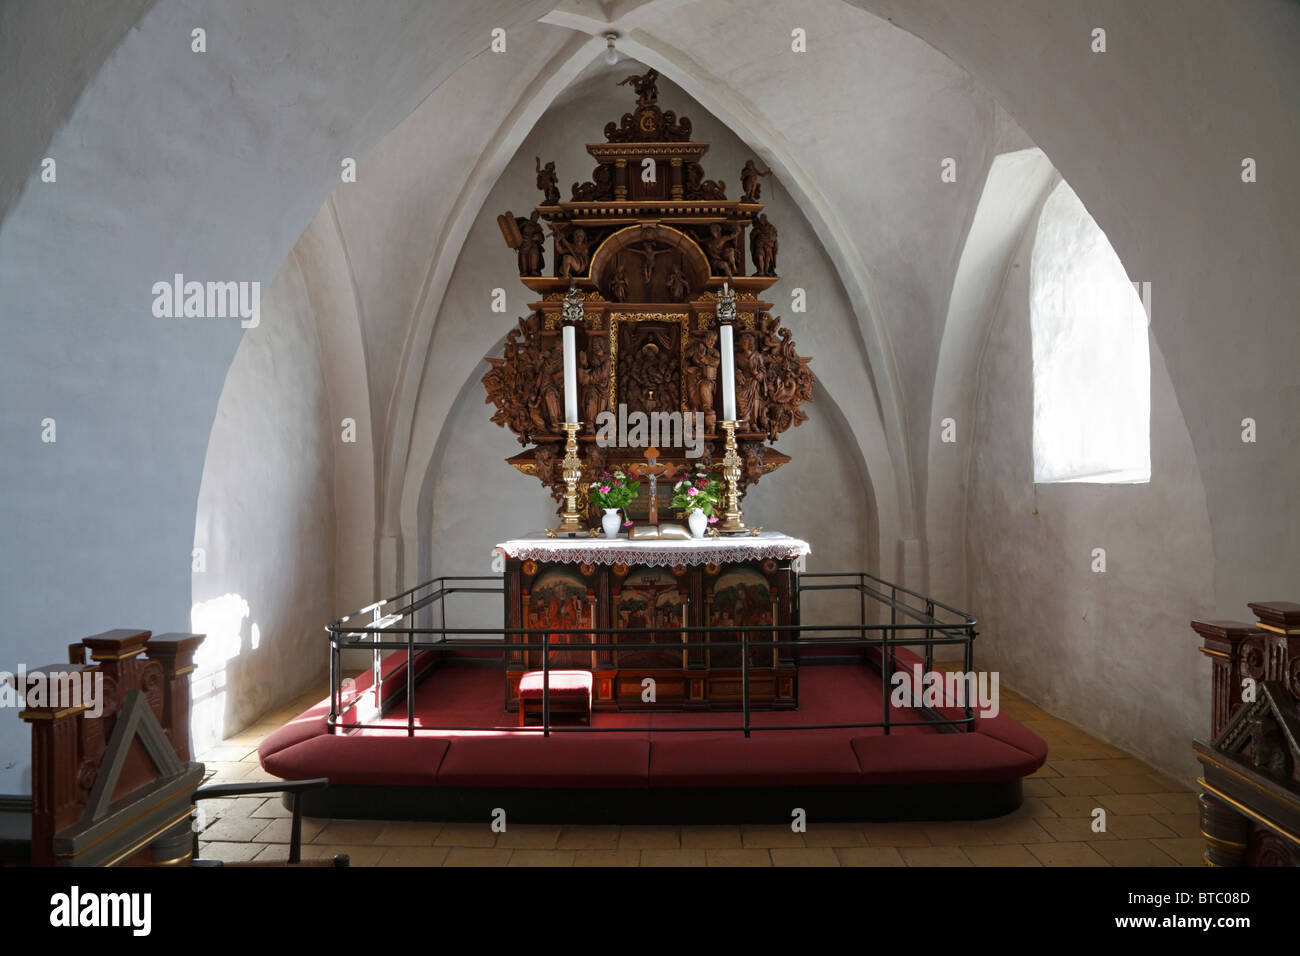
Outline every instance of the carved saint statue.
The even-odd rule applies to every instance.
[[[530,218],[516,217],[521,243],[518,249],[518,265],[521,276],[540,276],[544,269],[544,251],[545,233],[538,221],[538,213],[535,209]]]
[[[544,192],[545,205],[556,205],[560,200],[560,193],[555,165],[553,161],[547,163],[543,169],[539,157],[535,157],[535,165],[537,176],[536,187]]]
[[[717,332],[709,328],[692,340],[685,357],[685,379],[688,399],[693,403],[695,411],[703,412],[706,433],[713,434],[716,423],[716,412],[714,406],[715,385],[720,364],[720,356],[717,350]]]
[[[739,237],[740,231],[738,226],[731,227],[730,231],[724,233],[721,224],[714,223],[709,226],[709,237],[703,244],[708,256],[712,273],[726,275],[728,279],[732,279],[738,268],[736,241]]]
[[[772,175],[770,170],[760,172],[752,159],[746,161],[740,175],[742,185],[743,201],[752,203],[759,201],[761,190],[760,177]]]
[[[629,289],[628,279],[624,267],[619,264],[614,275],[610,280],[608,292],[611,299],[616,302],[626,302],[627,300]]]
[[[564,374],[562,349],[557,347],[548,352],[539,369],[537,387],[540,400],[538,404],[545,410],[547,424],[552,432],[559,432],[564,421],[563,412],[563,388]]]
[[[597,416],[608,409],[608,395],[610,380],[610,363],[608,343],[604,336],[594,335],[589,340],[588,347],[581,355],[577,371],[578,381],[581,391],[583,419],[587,424],[588,430],[595,431]]]
[[[753,229],[750,243],[752,256],[755,268],[755,275],[766,276],[775,276],[776,260],[778,245],[777,227],[768,221],[766,214],[760,214],[753,222]]]
[[[555,240],[555,246],[558,258],[558,278],[570,278],[586,271],[588,264],[588,241],[585,231],[576,227],[567,237],[552,228],[551,233]]]
[[[736,395],[737,411],[741,418],[754,430],[767,431],[767,419],[764,395],[766,383],[763,354],[755,348],[755,336],[747,331],[739,336],[736,364]]]
[[[690,291],[690,283],[680,264],[675,264],[670,271],[666,283],[668,291],[674,302],[684,302]]]

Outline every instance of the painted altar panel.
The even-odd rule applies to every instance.
[[[761,570],[752,564],[729,568],[721,573],[707,595],[706,624],[722,628],[735,626],[735,630],[710,633],[708,642],[737,641],[742,640],[742,630],[750,641],[758,645],[749,649],[749,667],[773,667],[777,665],[776,648],[760,646],[772,643],[777,633],[760,627],[778,621],[776,592]],[[740,668],[741,647],[721,647],[708,650],[708,666]]]
[[[551,647],[573,643],[586,643],[591,640],[586,633],[574,633],[572,630],[596,627],[596,606],[594,590],[578,571],[564,567],[554,567],[537,576],[531,588],[522,592],[523,618],[528,628],[554,628],[546,634],[537,636],[534,641]],[[549,650],[549,668],[591,668],[595,666],[595,652],[590,650]],[[541,651],[529,651],[528,667],[541,668]]]
[[[643,568],[631,572],[623,581],[614,595],[614,626],[627,629],[654,628],[650,633],[615,633],[614,643],[649,643],[663,645],[663,649],[642,649],[618,650],[615,656],[615,667],[620,668],[678,668],[686,666],[687,634],[681,629],[689,625],[689,594],[683,590],[680,572],[676,577],[670,568]]]

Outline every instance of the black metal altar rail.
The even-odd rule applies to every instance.
[[[656,634],[665,632],[708,635],[740,632],[740,640],[708,640],[708,649],[740,647],[742,686],[740,724],[654,728],[661,732],[700,732],[741,731],[748,738],[754,730],[772,731],[881,728],[887,736],[894,727],[927,726],[970,732],[975,720],[969,699],[961,706],[965,716],[948,718],[921,706],[925,720],[901,721],[891,718],[886,674],[903,665],[897,655],[898,647],[923,646],[925,673],[932,671],[934,646],[963,645],[963,672],[971,673],[976,619],[953,607],[864,571],[846,572],[794,573],[797,584],[792,590],[798,601],[804,592],[842,591],[859,594],[859,622],[841,625],[693,625],[678,627],[450,628],[446,626],[446,598],[457,593],[505,593],[498,576],[441,576],[365,607],[329,624],[331,705],[328,720],[331,733],[365,729],[399,730],[391,724],[343,721],[341,653],[345,650],[372,651],[372,688],[382,714],[383,693],[382,651],[405,651],[406,733],[484,732],[501,733],[536,733],[538,727],[416,727],[414,710],[415,652],[432,648],[502,648],[502,670],[506,669],[511,651],[541,651],[543,681],[542,732],[590,733],[647,732],[651,727],[552,727],[550,711],[550,671],[550,657],[557,651],[597,651],[666,650],[673,645],[649,642],[598,643],[594,637],[603,634]],[[763,649],[825,647],[860,648],[869,664],[869,648],[879,648],[890,668],[881,667],[882,720],[856,723],[752,725],[751,718],[749,650],[758,644]],[[436,606],[440,614],[438,627],[394,626],[421,611]],[[890,624],[867,624],[868,601],[889,609]],[[546,636],[558,633],[589,636],[591,640],[552,645]],[[828,636],[807,643],[803,635],[849,631],[858,637]],[[791,636],[758,641],[749,638],[750,630]],[[372,620],[362,627],[351,622],[368,613]],[[383,635],[404,635],[404,640],[382,640]],[[485,581],[495,582],[494,587],[462,582]],[[939,612],[956,617],[956,621],[941,620]],[[899,623],[900,614],[912,619],[915,623]],[[532,634],[543,638],[536,644],[527,641]],[[833,583],[806,583],[810,580],[826,580]],[[921,607],[910,606],[908,599],[921,603]],[[433,640],[416,641],[419,635]]]

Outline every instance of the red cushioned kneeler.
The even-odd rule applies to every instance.
[[[520,679],[518,690],[520,727],[526,725],[528,710],[535,710],[540,715],[543,709],[544,686],[549,683],[549,708],[551,714],[566,713],[583,715],[590,726],[593,677],[590,672],[578,670],[553,670],[545,674],[541,671],[526,672]]]
[[[859,782],[863,784],[932,784],[1003,781],[1022,777],[1032,773],[1041,765],[1042,760],[1009,745],[979,733],[954,733],[902,737],[881,735],[855,738],[851,742],[861,768]]]
[[[576,731],[555,733],[548,737],[536,734],[501,736],[455,736],[438,772],[437,783],[445,787],[612,787],[643,788],[647,786],[649,744],[644,736],[620,733],[596,735]]]
[[[343,785],[348,784],[404,786],[434,786],[439,767],[448,749],[448,740],[425,736],[337,736],[321,735],[262,757],[262,765],[271,774],[289,780],[327,777],[332,784]]]
[[[656,735],[651,744],[650,787],[758,787],[855,785],[861,783],[859,763],[847,737],[840,735],[787,734],[762,732],[747,739],[737,733],[720,736],[689,733]]]

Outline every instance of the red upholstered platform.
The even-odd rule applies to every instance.
[[[516,715],[504,711],[499,669],[480,666],[441,666],[416,684],[416,727],[453,728],[406,735],[405,704],[394,707],[378,727],[333,736],[326,734],[327,699],[265,738],[258,751],[265,770],[286,779],[330,777],[331,789],[313,806],[317,814],[341,816],[479,818],[480,804],[529,794],[552,806],[535,819],[609,817],[620,798],[659,803],[653,819],[685,819],[664,809],[664,801],[681,800],[710,819],[728,819],[729,808],[753,798],[756,805],[790,806],[788,799],[827,798],[825,817],[880,819],[987,816],[1008,811],[1020,803],[1020,780],[1043,765],[1048,749],[1040,738],[1008,716],[978,718],[973,732],[946,732],[935,726],[856,728],[760,731],[761,726],[816,725],[881,720],[880,676],[866,665],[819,665],[800,668],[800,709],[793,712],[754,712],[750,738],[734,731],[672,732],[671,727],[738,725],[740,713],[598,713],[591,716],[592,728],[619,728],[615,733],[591,733],[579,722],[557,720],[550,738],[537,729],[519,730]],[[922,720],[920,712],[891,706],[891,721]],[[385,695],[404,681],[385,678]],[[358,692],[370,686],[367,674],[357,681]],[[650,819],[635,812],[621,819]],[[404,660],[390,670],[401,675]]]

